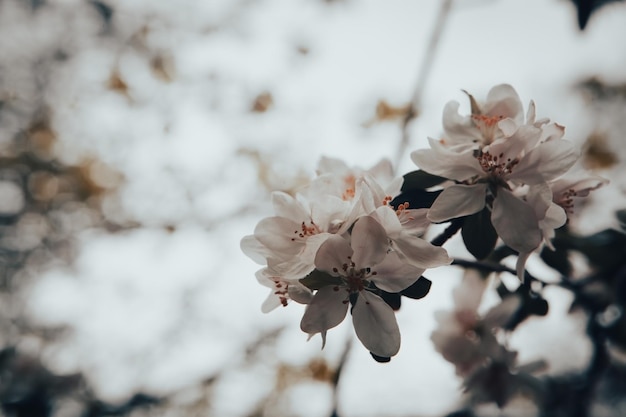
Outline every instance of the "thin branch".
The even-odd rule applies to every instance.
[[[431,243],[436,246],[441,246],[448,240],[458,232],[461,228],[463,226],[464,220],[463,218],[457,218],[452,220],[449,226],[439,235],[432,240]]]
[[[422,60],[415,87],[408,110],[402,124],[402,134],[401,141],[398,147],[394,167],[398,167],[404,154],[410,142],[410,138],[408,126],[412,120],[418,116],[421,111],[421,104],[423,95],[429,75],[433,66],[440,39],[447,22],[452,6],[453,0],[442,0],[435,24],[431,33],[425,54]]]

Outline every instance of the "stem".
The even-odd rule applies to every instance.
[[[402,158],[405,153],[410,141],[410,136],[408,130],[408,126],[412,120],[418,116],[421,110],[421,105],[423,93],[434,62],[437,49],[441,36],[446,25],[451,8],[453,0],[442,0],[435,24],[431,33],[425,54],[422,60],[415,87],[408,110],[402,124],[402,135],[400,144],[399,144],[395,160],[394,167],[398,167]]]
[[[441,246],[455,234],[460,230],[464,222],[464,218],[458,218],[452,220],[449,226],[439,235],[432,240],[431,243],[436,246]]]

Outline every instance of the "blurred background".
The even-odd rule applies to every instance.
[[[0,0],[0,399],[4,416],[311,416],[440,416],[454,410],[462,395],[453,367],[436,353],[429,338],[434,326],[433,311],[451,307],[451,290],[460,280],[460,271],[450,266],[429,272],[434,285],[427,298],[404,305],[397,315],[404,340],[400,354],[387,364],[376,363],[358,343],[352,348],[353,331],[348,323],[331,331],[324,351],[318,337],[310,340],[298,329],[303,307],[295,304],[265,315],[259,310],[268,290],[255,281],[256,265],[240,252],[239,241],[262,217],[271,216],[270,191],[293,192],[310,178],[321,155],[341,158],[351,165],[369,167],[385,157],[396,162],[398,176],[415,169],[407,154],[441,133],[441,112],[446,101],[457,100],[469,111],[462,88],[481,99],[497,83],[513,84],[525,105],[534,98],[538,114],[566,126],[566,138],[582,146],[584,166],[612,180],[611,186],[599,190],[572,225],[583,234],[614,226],[613,210],[624,207],[626,146],[626,3],[552,0],[375,1],[371,0]],[[567,293],[553,291],[550,316],[525,323],[512,342],[524,360],[546,358],[554,372],[568,372],[583,367],[590,349],[580,324],[567,315]],[[403,121],[413,99],[417,114],[404,129]],[[452,239],[448,249],[466,255],[461,243]]]

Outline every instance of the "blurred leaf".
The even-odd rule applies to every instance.
[[[414,283],[399,293],[409,298],[416,299],[420,299],[425,297],[429,292],[431,288],[432,282],[428,279],[422,276]]]
[[[580,30],[584,30],[592,14],[602,7],[610,3],[619,1],[621,0],[571,0],[575,5],[577,9],[577,13],[578,23]]]
[[[365,127],[370,127],[378,122],[391,121],[405,119],[411,111],[411,105],[410,103],[399,106],[395,106],[391,105],[383,99],[378,101],[376,108],[375,116],[371,119],[367,121],[362,125]]]
[[[583,155],[582,160],[585,167],[589,169],[603,169],[612,167],[619,162],[619,161],[616,155],[610,148],[607,142],[608,140],[606,134],[595,132],[588,137],[583,148]]]
[[[555,250],[551,250],[550,248],[544,247],[540,255],[543,261],[549,266],[557,271],[562,275],[566,277],[570,276],[572,272],[572,266],[569,260],[568,255],[568,251],[564,247],[555,245]]]
[[[380,363],[386,363],[390,362],[391,358],[389,357],[385,357],[379,356],[371,352],[370,353],[370,354],[374,360]]]
[[[150,67],[154,76],[158,79],[166,83],[173,81],[175,75],[174,62],[172,56],[170,55],[157,54],[151,59],[150,63]]]
[[[273,104],[273,96],[268,92],[263,92],[257,96],[254,100],[251,109],[252,112],[262,113],[267,111]]]
[[[482,260],[489,256],[495,247],[498,236],[490,220],[491,212],[486,208],[477,213],[466,217],[462,229],[462,237],[465,245],[469,252],[478,260]]]
[[[342,283],[341,279],[337,277],[334,277],[327,273],[316,269],[305,277],[299,280],[305,286],[312,290],[317,290],[323,287],[330,285],[341,285]]]
[[[626,209],[623,209],[616,212],[616,216],[620,224],[621,228],[625,231],[626,231]]]
[[[416,170],[403,175],[404,181],[401,189],[402,191],[419,190],[423,190],[441,184],[448,179],[430,174],[422,170]]]

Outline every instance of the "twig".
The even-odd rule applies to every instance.
[[[438,15],[429,40],[425,54],[422,60],[415,87],[408,110],[402,124],[402,134],[401,141],[398,147],[394,165],[397,170],[403,156],[405,153],[410,141],[408,126],[413,119],[418,116],[421,110],[421,105],[423,93],[431,70],[435,60],[436,51],[450,12],[452,6],[453,0],[442,0]]]
[[[455,234],[460,230],[464,222],[464,218],[457,218],[452,220],[449,226],[439,235],[432,240],[431,243],[436,246],[441,246]]]

